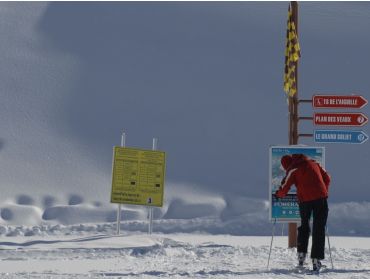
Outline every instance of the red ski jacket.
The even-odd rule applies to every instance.
[[[291,156],[284,156],[281,161],[286,171],[286,176],[282,181],[282,185],[276,193],[277,198],[283,198],[289,191],[293,183],[296,187],[297,191],[297,197],[299,202],[305,202],[328,197],[328,190],[330,182],[330,177],[326,171],[315,161],[308,158],[302,154],[295,154]]]

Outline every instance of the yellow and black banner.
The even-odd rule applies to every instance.
[[[284,91],[291,97],[295,95],[297,91],[296,72],[296,68],[297,62],[301,56],[300,51],[300,45],[299,45],[297,32],[293,17],[292,9],[291,4],[289,4],[287,26],[286,44],[285,57],[285,62],[284,85]]]

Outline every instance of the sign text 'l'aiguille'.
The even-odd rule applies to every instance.
[[[348,95],[344,96],[338,95],[314,95],[312,101],[312,106],[315,108],[356,108],[358,109],[364,107],[368,102],[363,96],[359,95]]]

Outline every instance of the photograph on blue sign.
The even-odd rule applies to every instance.
[[[270,209],[269,213],[270,217],[270,221],[283,222],[299,222],[300,220],[298,201],[295,186],[292,186],[287,196],[283,198],[276,198],[275,193],[279,188],[286,174],[286,172],[281,164],[281,159],[284,155],[303,154],[319,163],[323,168],[325,164],[325,151],[324,147],[293,146],[270,146],[269,179],[269,195]]]

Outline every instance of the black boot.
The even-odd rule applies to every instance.
[[[297,265],[302,266],[303,266],[306,258],[306,253],[300,252],[298,254],[298,260],[299,264]]]
[[[312,259],[313,267],[313,271],[315,272],[319,272],[321,268],[322,265],[319,259],[315,258]]]

